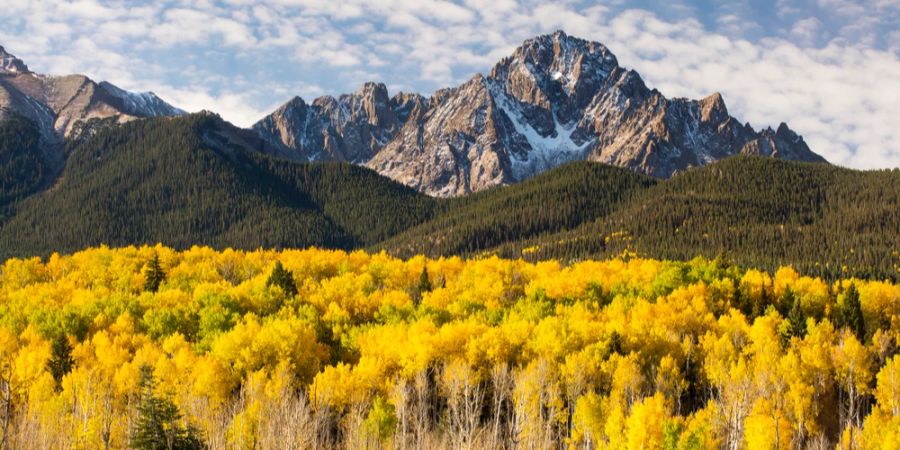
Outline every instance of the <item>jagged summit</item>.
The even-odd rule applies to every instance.
[[[734,154],[754,154],[807,161],[823,161],[788,126],[758,131],[730,116],[722,95],[717,92],[701,100],[671,99],[646,85],[637,72],[621,67],[615,55],[603,44],[573,37],[560,30],[531,38],[493,66],[488,75],[476,74],[460,86],[440,89],[429,99],[407,94],[389,97],[383,84],[367,83],[356,93],[317,99],[310,105],[295,98],[253,126],[264,138],[286,149],[285,154],[300,160],[344,160],[363,164],[431,195],[450,196],[481,190],[492,186],[517,182],[568,161],[586,159],[620,166],[658,177],[667,177],[690,167],[703,165]]]
[[[183,111],[167,103],[151,92],[134,93],[123,90],[108,82],[96,82],[83,75],[52,76],[35,74],[19,59],[0,46],[0,74],[6,75],[0,78],[0,119],[11,113],[33,121],[41,130],[42,135],[49,139],[66,137],[85,129],[86,123],[92,119],[112,119],[116,122],[123,122],[136,118],[183,114]]]
[[[184,111],[167,103],[160,98],[153,92],[141,92],[139,93],[126,91],[108,82],[104,81],[98,84],[108,94],[121,100],[120,109],[125,113],[137,117],[172,116],[186,114]]]
[[[30,72],[26,64],[22,60],[7,52],[3,46],[0,46],[0,74],[7,73],[7,74],[26,73]]]
[[[501,60],[497,65],[501,66],[507,64],[511,59],[530,64],[540,71],[547,72],[564,76],[576,70],[608,70],[612,67],[618,66],[618,62],[614,54],[603,44],[567,35],[564,31],[559,30],[551,34],[540,35],[525,41],[514,51],[512,55]]]
[[[40,136],[42,156],[52,173],[60,170],[67,157],[64,139],[77,139],[91,134],[101,128],[145,117],[180,115],[183,111],[167,103],[152,93],[134,93],[123,90],[108,82],[98,83],[83,75],[50,76],[33,73],[23,62],[0,47],[0,121],[23,118],[34,127]]]
[[[284,156],[303,161],[345,161],[365,163],[397,134],[414,110],[422,109],[426,99],[416,94],[398,94],[391,98],[384,83],[366,82],[354,93],[341,95],[336,98],[332,96],[322,96],[308,103],[299,97],[295,97],[281,106],[274,112],[257,123],[253,127],[263,138],[277,145]]]

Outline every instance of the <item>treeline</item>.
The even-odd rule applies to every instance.
[[[900,273],[900,170],[855,171],[823,164],[799,163],[760,157],[736,157],[684,172],[669,180],[655,180],[623,169],[590,162],[571,163],[511,186],[447,200],[429,198],[362,167],[346,164],[301,164],[280,159],[250,131],[237,129],[210,113],[182,117],[141,120],[119,126],[97,122],[84,125],[90,131],[68,145],[69,161],[53,187],[37,193],[48,168],[40,161],[38,135],[24,121],[5,121],[0,129],[0,166],[9,172],[0,194],[0,204],[7,202],[6,215],[0,218],[0,257],[46,255],[102,244],[123,245],[162,242],[184,250],[194,244],[245,249],[318,246],[326,248],[384,250],[401,257],[497,254],[509,258],[577,260],[615,256],[630,252],[647,257],[686,259],[699,255],[772,270],[788,263],[807,273],[833,279],[849,276],[898,280]]]
[[[48,182],[53,170],[52,164],[43,152],[40,136],[36,126],[31,122],[16,115],[12,115],[0,121],[0,220],[8,215],[7,209],[10,204],[22,199],[36,192]]]
[[[700,258],[687,262],[628,258],[572,264],[498,259],[396,259],[385,254],[316,250],[221,252],[199,247],[182,252],[160,246],[90,249],[68,256],[6,261],[0,283],[0,444],[3,448],[266,449],[348,448],[460,449],[693,449],[898,448],[900,435],[900,284],[851,278],[829,282],[782,267],[773,274]]]
[[[722,256],[741,264],[774,270],[781,265],[790,264],[807,273],[834,279],[848,276],[900,279],[900,170],[853,171],[823,164],[789,162],[759,157],[736,157],[680,174],[641,193],[625,207],[578,228],[536,239],[517,242],[499,249],[500,255],[513,256],[527,249],[525,256],[531,259],[550,258],[574,259],[615,255],[627,250],[660,258],[687,259],[700,255],[710,258]]]
[[[432,200],[363,168],[336,164],[310,166],[278,160],[261,153],[263,142],[208,113],[184,117],[143,120],[97,130],[95,135],[76,145],[56,186],[13,205],[13,214],[0,228],[0,256],[46,256],[55,251],[64,252],[98,244],[121,245],[162,242],[184,249],[196,244],[238,248],[323,246],[333,248],[353,248],[377,242],[429,217]]]
[[[375,249],[386,248],[399,255],[408,256],[423,252],[430,255],[473,255],[510,242],[519,242],[538,236],[571,229],[609,214],[626,204],[635,194],[655,184],[656,180],[622,168],[595,163],[571,163],[534,177],[516,185],[500,187],[443,202],[434,218],[373,247]]]

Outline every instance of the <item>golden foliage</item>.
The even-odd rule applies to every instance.
[[[13,448],[125,448],[134,418],[141,367],[151,367],[160,394],[171,398],[186,420],[199,428],[209,448],[300,448],[325,447],[470,448],[546,447],[646,449],[753,448],[801,448],[824,444],[897,449],[900,434],[900,284],[856,279],[827,282],[784,267],[772,274],[701,259],[679,263],[628,257],[601,261],[529,263],[490,256],[472,260],[412,258],[404,261],[387,255],[312,249],[247,252],[196,247],[183,251],[159,247],[91,248],[75,254],[5,261],[0,282],[0,404],[4,445]],[[840,325],[839,300],[852,283],[858,289],[866,331],[865,340]],[[146,263],[157,254],[167,276],[157,292],[143,292]],[[266,282],[277,260],[291,273],[299,294],[292,296]],[[781,303],[786,298],[797,301],[807,323],[803,334],[785,334],[790,306]],[[421,274],[428,273],[430,287],[421,289]]]

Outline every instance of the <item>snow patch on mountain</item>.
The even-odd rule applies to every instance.
[[[0,73],[10,73],[8,74],[26,73],[30,72],[28,68],[22,60],[9,53],[0,45]]]
[[[593,140],[578,144],[571,138],[577,127],[577,123],[561,124],[553,112],[554,129],[552,133],[546,136],[537,131],[525,118],[524,114],[515,100],[511,99],[503,92],[502,87],[492,86],[491,92],[496,104],[512,123],[517,133],[526,139],[532,150],[525,152],[510,151],[510,158],[512,174],[516,179],[521,180],[564,163],[584,158],[585,154]]]
[[[131,115],[143,117],[152,117],[182,115],[186,112],[167,103],[151,92],[136,93],[124,90],[108,82],[101,82],[100,87],[113,96],[122,100],[125,112]]]

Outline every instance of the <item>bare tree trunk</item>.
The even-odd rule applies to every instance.
[[[397,420],[395,432],[395,447],[401,450],[407,450],[411,423],[411,407],[412,389],[407,380],[401,378],[396,381],[391,391],[391,400],[395,408],[395,412]]]
[[[504,363],[493,367],[491,374],[492,388],[492,422],[491,427],[493,448],[505,448],[508,440],[508,435],[507,430],[513,425],[513,421],[509,418],[510,400],[512,388],[514,383],[512,375],[508,365]]]
[[[427,369],[417,374],[414,381],[414,394],[413,423],[415,448],[420,449],[424,448],[430,423],[430,383]]]
[[[453,448],[470,450],[473,448],[480,421],[484,392],[483,386],[476,378],[475,374],[465,361],[458,360],[444,365],[441,377],[441,382],[447,402],[447,416],[449,427],[449,441]]]
[[[315,423],[305,395],[295,393],[285,387],[277,398],[266,401],[260,412],[257,425],[258,435],[258,449],[263,450],[299,450],[315,447]]]
[[[528,367],[517,373],[515,379],[514,401],[515,419],[515,446],[523,448],[553,448],[559,439],[559,416],[562,412],[560,402],[561,391],[552,364],[544,360],[540,360],[531,363]]]
[[[7,369],[0,379],[0,392],[2,392],[3,410],[3,432],[2,439],[0,439],[0,450],[8,450],[10,441],[9,437],[13,411],[13,399],[11,382],[12,378],[12,369],[11,365],[7,365]]]

